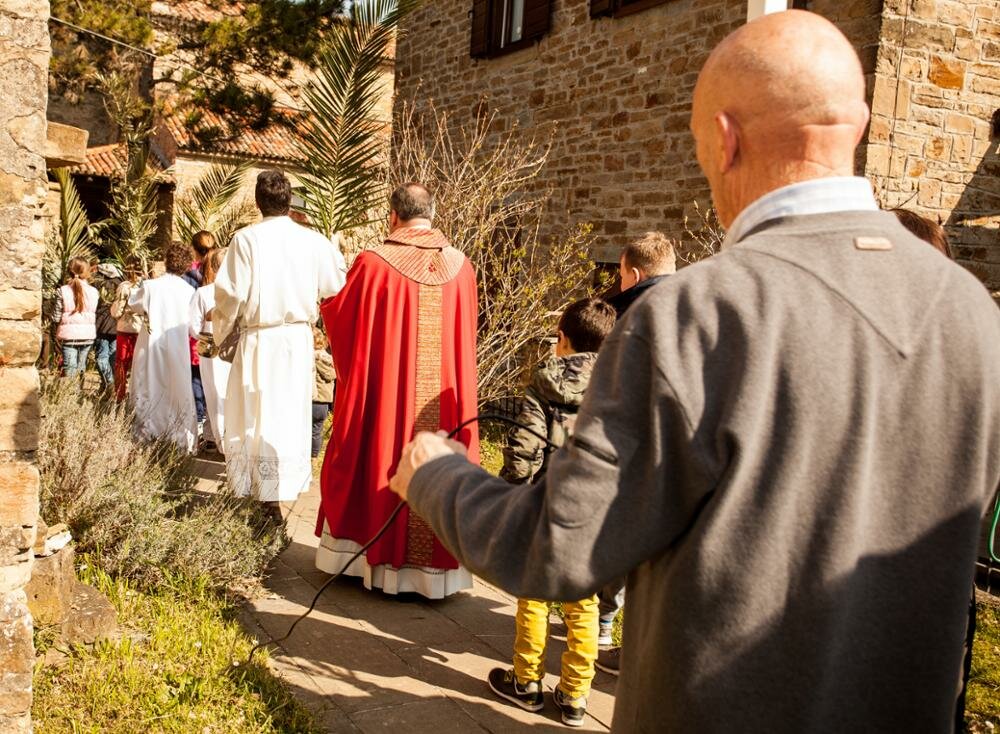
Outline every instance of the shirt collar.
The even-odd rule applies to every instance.
[[[754,201],[739,214],[730,227],[721,248],[726,249],[738,243],[759,225],[777,218],[848,211],[875,211],[879,208],[868,180],[862,177],[828,177],[797,183],[774,190]]]

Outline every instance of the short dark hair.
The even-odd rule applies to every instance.
[[[263,216],[282,216],[288,214],[291,202],[291,183],[282,170],[278,169],[270,169],[261,172],[257,178],[255,193],[256,203]]]
[[[913,211],[901,208],[891,210],[903,226],[913,234],[933,246],[949,258],[953,259],[946,231],[940,224]]]
[[[433,195],[424,185],[414,182],[407,182],[395,189],[391,196],[390,203],[391,211],[395,212],[401,220],[406,221],[419,218],[433,220],[435,212],[435,204]]]
[[[178,243],[174,243],[165,253],[165,260],[166,272],[175,275],[184,275],[190,268],[191,263],[190,258],[190,252],[184,247]]]
[[[569,305],[560,317],[558,329],[566,336],[574,350],[578,352],[597,352],[605,338],[610,333],[616,322],[616,312],[610,304],[598,298],[586,298]]]

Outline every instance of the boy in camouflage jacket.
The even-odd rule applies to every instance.
[[[617,313],[610,305],[598,299],[590,298],[571,304],[561,316],[555,354],[536,368],[516,420],[532,431],[517,427],[512,430],[504,454],[503,479],[517,483],[527,482],[545,470],[548,456],[547,445],[536,433],[547,437],[552,445],[561,446],[568,440],[602,342],[614,325]],[[516,634],[512,669],[496,668],[488,676],[489,685],[497,695],[530,711],[539,711],[544,707],[541,682],[545,668],[545,650],[548,633],[549,603],[541,600],[519,599],[516,618]],[[567,634],[567,651],[562,655],[561,677],[553,696],[565,725],[582,726],[598,648],[598,603],[595,595],[585,600],[562,602]]]

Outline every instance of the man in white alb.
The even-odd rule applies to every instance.
[[[318,233],[290,220],[291,185],[281,170],[267,170],[258,175],[255,195],[264,220],[236,232],[215,283],[215,306],[212,319],[216,342],[222,344],[235,329],[241,334],[228,385],[225,404],[225,450],[228,480],[237,496],[250,496],[267,503],[289,502],[308,489],[311,479],[311,402],[314,352],[311,326],[318,319],[318,301],[338,293],[344,283],[346,265],[338,247]]]

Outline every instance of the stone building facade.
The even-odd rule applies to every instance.
[[[594,256],[612,262],[627,239],[653,228],[680,237],[696,200],[703,207],[709,200],[707,185],[698,169],[687,121],[696,77],[710,50],[760,3],[730,0],[442,0],[425,5],[405,21],[397,52],[397,104],[432,99],[459,126],[486,112],[495,114],[499,132],[517,127],[524,136],[552,137],[552,154],[538,184],[556,190],[546,217],[553,228],[576,222],[592,222],[597,240]],[[959,257],[992,285],[1000,288],[1000,245],[996,241],[1000,210],[1000,162],[997,158],[993,115],[1000,104],[1000,0],[793,0],[786,4],[816,12],[835,22],[856,46],[867,74],[874,121],[858,154],[858,170],[870,176],[885,205],[909,207],[941,219],[950,229]]]
[[[0,6],[0,115],[5,123],[0,130],[0,340],[0,552],[0,732],[30,732],[31,680],[34,659],[31,616],[27,609],[24,588],[30,576],[38,512],[39,477],[33,459],[37,444],[39,420],[38,377],[34,364],[41,343],[41,262],[45,237],[42,210],[47,194],[45,157],[49,51],[48,0],[5,0]]]
[[[875,183],[884,205],[909,207],[946,224],[956,257],[994,289],[1000,289],[1000,50],[1000,0],[884,0],[872,107],[873,118],[868,137],[865,173]]]

